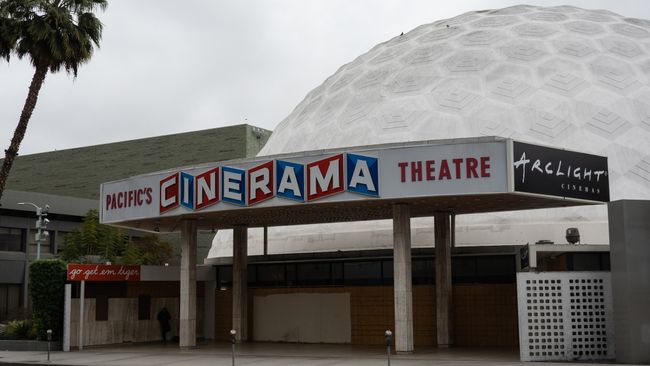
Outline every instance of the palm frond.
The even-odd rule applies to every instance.
[[[107,4],[106,0],[2,0],[0,4],[0,57],[8,59],[13,52],[20,58],[27,57],[34,66],[45,65],[53,72],[57,72],[62,68],[76,77],[80,65],[88,61],[92,56],[95,47],[99,47],[103,28],[101,21],[96,17],[93,11],[106,8]]]

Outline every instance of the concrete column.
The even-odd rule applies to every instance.
[[[67,283],[69,284],[65,284],[64,291],[64,312],[63,335],[63,343],[62,347],[64,352],[70,352],[71,327],[71,302],[72,298],[71,293],[71,284]]]
[[[451,214],[450,221],[450,234],[451,248],[455,248],[456,246],[455,226],[455,222],[456,216],[455,214]]]
[[[263,228],[263,255],[268,255],[268,228],[269,227],[265,226]]]
[[[412,284],[411,247],[410,213],[409,206],[405,204],[395,204],[393,207],[393,219],[394,253],[393,257],[394,263],[394,293],[395,327],[394,331],[395,349],[398,352],[412,352],[414,348],[413,335]]]
[[[83,332],[85,325],[85,308],[84,310],[85,302],[85,282],[83,279],[80,283],[79,311],[78,334],[77,340],[78,346],[79,351],[83,350],[84,338]]]
[[[29,292],[29,274],[30,276],[29,267],[30,263],[28,259],[28,254],[26,253],[25,257],[24,266],[24,276],[22,296],[23,296],[22,302],[22,306],[25,310],[29,309],[29,299],[30,301]],[[27,251],[29,246],[27,244]]]
[[[244,225],[236,225],[233,229],[233,299],[232,303],[233,315],[232,323],[233,329],[237,331],[237,341],[248,341],[248,329],[247,316],[248,312],[247,265],[247,227]]]
[[[630,364],[650,364],[650,272],[648,268],[650,261],[650,211],[650,200],[620,200],[608,203],[609,234],[610,244],[611,274],[611,280],[613,303],[614,337],[608,334],[609,339],[614,338],[616,357],[616,362]]]
[[[197,229],[196,221],[186,219],[181,221],[181,257],[180,280],[180,305],[179,328],[179,347],[183,349],[188,349],[196,347],[196,262],[197,240]]]
[[[445,348],[450,347],[453,343],[453,327],[452,323],[453,317],[453,298],[451,276],[451,234],[450,213],[446,212],[439,212],[434,214],[435,247],[436,269],[435,285],[436,293],[436,300],[437,344],[439,348]]]

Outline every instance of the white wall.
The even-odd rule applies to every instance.
[[[167,336],[178,336],[179,322],[179,298],[151,298],[150,315],[150,320],[138,320],[138,298],[110,298],[108,308],[108,321],[95,321],[96,303],[95,298],[87,298],[84,303],[84,329],[83,334],[84,346],[93,345],[118,344],[128,342],[138,342],[161,341],[160,326],[156,318],[158,312],[164,305],[172,315],[171,324],[172,331]],[[70,345],[72,349],[78,347],[79,307],[79,299],[72,299],[71,318],[71,334]],[[197,302],[197,337],[202,336],[202,312],[203,302]]]
[[[350,294],[346,293],[326,294],[308,293],[293,293],[291,294],[277,294],[266,296],[255,296],[254,301],[254,333],[256,341],[273,341],[311,343],[351,343],[351,337]]]

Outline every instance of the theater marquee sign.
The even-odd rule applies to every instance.
[[[203,213],[272,207],[366,200],[392,200],[425,197],[515,193],[553,196],[581,200],[605,202],[609,200],[606,158],[494,138],[488,142],[478,139],[372,146],[348,150],[333,150],[325,152],[312,152],[219,163],[154,173],[101,185],[101,222],[114,223],[160,217],[180,216],[192,213]]]
[[[513,141],[514,191],[605,202],[609,201],[607,158],[594,155],[545,147]]]

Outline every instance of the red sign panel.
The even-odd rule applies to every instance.
[[[307,200],[310,201],[337,193],[345,191],[343,175],[343,154],[339,154],[331,157],[307,164]]]
[[[67,264],[67,281],[140,281],[140,265],[114,265],[92,264]]]

